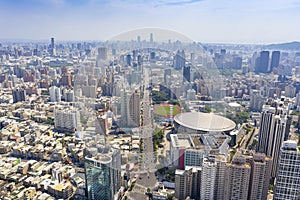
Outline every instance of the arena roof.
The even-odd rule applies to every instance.
[[[229,131],[234,129],[236,125],[233,121],[229,119],[212,113],[192,112],[189,112],[185,113],[181,113],[175,116],[174,119],[179,125],[195,130],[197,130],[207,132],[216,132]]]

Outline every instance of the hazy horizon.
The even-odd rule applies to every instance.
[[[20,0],[10,1],[0,0],[0,24],[2,31],[0,33],[0,39],[11,40],[15,39],[28,40],[49,40],[52,36],[58,41],[106,41],[121,33],[145,27],[153,27],[175,31],[196,42],[207,43],[242,44],[270,44],[299,41],[300,23],[300,0],[288,0],[284,1],[278,0],[262,0],[244,1],[232,0],[228,1],[222,0],[173,0],[169,1],[165,0],[156,0],[152,1],[142,0],[115,0],[111,1],[107,0],[47,0],[43,1],[35,0]]]

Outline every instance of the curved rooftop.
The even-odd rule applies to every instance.
[[[229,119],[212,113],[192,112],[186,112],[188,113],[183,113],[177,114],[174,118],[175,122],[176,122],[180,125],[191,129],[196,130],[207,132],[218,132],[229,131],[234,129],[236,125],[233,121]]]

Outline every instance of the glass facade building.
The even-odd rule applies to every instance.
[[[92,157],[85,157],[85,167],[86,181],[87,195],[89,200],[95,200],[102,199],[109,200],[113,199],[118,192],[120,188],[121,184],[121,156],[119,150],[111,148],[108,148]]]

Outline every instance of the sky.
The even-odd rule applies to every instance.
[[[179,33],[189,38],[194,41],[206,43],[252,43],[259,44],[288,42],[291,41],[300,41],[300,0],[0,0],[0,39],[21,39],[48,40],[51,36],[58,40],[109,40],[122,33],[136,29],[153,27],[163,29],[171,30]]]

